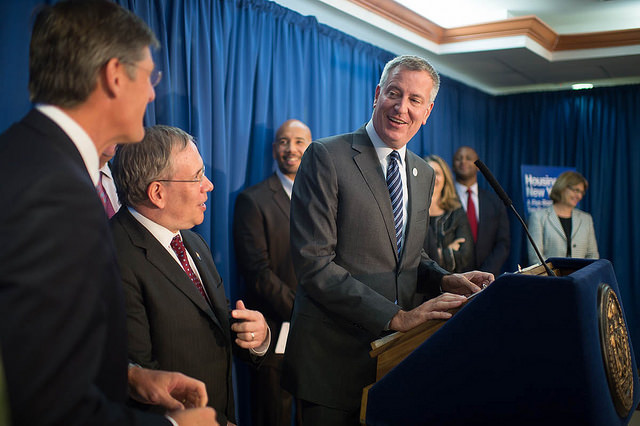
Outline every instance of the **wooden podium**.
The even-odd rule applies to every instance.
[[[361,423],[376,425],[463,424],[582,424],[609,425],[626,424],[639,400],[637,371],[630,342],[628,348],[626,373],[611,373],[607,369],[597,310],[600,284],[604,282],[617,294],[617,284],[610,262],[569,259],[552,259],[548,263],[558,277],[547,277],[541,265],[515,274],[505,274],[454,312],[452,319],[429,321],[406,333],[397,332],[371,343],[371,357],[377,357],[376,382],[362,390]]]

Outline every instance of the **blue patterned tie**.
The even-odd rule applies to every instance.
[[[398,255],[400,254],[402,246],[403,211],[403,190],[399,167],[400,156],[398,152],[394,150],[389,154],[388,159],[387,176],[386,180],[390,196],[394,219]]]

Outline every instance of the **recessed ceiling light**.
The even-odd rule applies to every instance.
[[[572,86],[571,86],[573,90],[592,89],[593,88],[593,84],[587,83],[582,83],[580,84],[572,84]]]

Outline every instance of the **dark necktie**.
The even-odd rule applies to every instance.
[[[203,286],[200,280],[191,267],[188,261],[186,253],[186,249],[179,234],[172,239],[172,240],[170,245],[177,255],[180,262],[184,270],[193,283],[205,300],[209,303],[209,300],[207,296]]]
[[[96,187],[102,203],[105,210],[109,219],[115,214],[115,211],[108,196],[102,183],[103,174],[101,171],[98,185]]]
[[[398,152],[394,150],[389,154],[388,158],[387,177],[386,179],[391,201],[392,208],[394,217],[394,221],[398,255],[400,254],[402,246],[403,211],[403,190],[399,167],[400,156]]]
[[[472,195],[471,189],[467,189],[467,195],[468,193],[467,202],[467,215],[471,230],[474,241],[475,242],[477,241],[478,225],[476,214],[476,210]]]

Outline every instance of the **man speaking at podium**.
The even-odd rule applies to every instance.
[[[303,424],[308,425],[358,425],[362,387],[375,382],[376,363],[369,355],[370,343],[387,331],[407,331],[430,319],[445,319],[451,316],[447,310],[460,306],[466,297],[493,280],[493,274],[476,271],[450,275],[427,257],[422,248],[428,224],[428,210],[434,185],[434,171],[418,156],[406,149],[406,145],[429,117],[439,86],[439,75],[426,60],[413,56],[400,56],[386,64],[375,93],[372,119],[354,133],[335,136],[312,143],[305,153],[295,181],[291,203],[291,239],[293,260],[299,284],[292,316],[292,324],[284,359],[283,386],[302,401]]]

